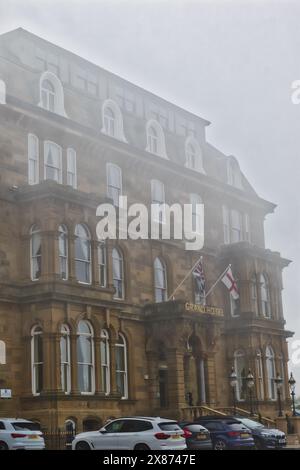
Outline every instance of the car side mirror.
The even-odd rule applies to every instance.
[[[102,428],[98,431],[102,434],[106,434],[107,432],[108,431],[104,428]]]

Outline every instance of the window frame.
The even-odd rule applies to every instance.
[[[154,272],[154,285],[155,301],[156,303],[163,302],[167,301],[168,295],[167,269],[165,261],[161,258],[160,257],[156,257],[153,264]],[[156,275],[158,271],[162,273],[163,282],[163,286],[158,286],[157,283],[157,277]],[[161,295],[158,298],[158,290]],[[159,266],[157,266],[157,263],[159,263]]]
[[[39,183],[39,140],[37,136],[33,134],[29,133],[28,136],[28,184],[30,185],[34,185]],[[35,147],[35,152],[32,152],[32,147]]]
[[[113,280],[113,284],[116,290],[116,292],[113,296],[114,301],[115,300],[124,300],[125,298],[125,276],[124,261],[124,257],[123,253],[118,247],[114,247],[112,251],[112,266]],[[118,261],[120,264],[119,268],[121,276],[120,278],[116,278],[115,276],[114,269],[114,261]],[[117,294],[118,290],[115,285],[115,281],[116,282],[120,283],[121,287],[121,291],[122,293],[121,297],[117,296]],[[118,258],[113,256],[116,252],[118,256]]]
[[[62,173],[62,147],[57,144],[54,142],[47,140],[48,141],[44,141],[44,180],[54,181],[58,183],[58,184],[62,184],[63,180]],[[48,154],[51,147],[55,147],[58,152],[58,168],[54,165],[49,165],[47,162]],[[54,178],[48,178],[47,175],[47,169],[49,168],[58,172],[58,179]]]
[[[88,228],[85,224],[79,223],[80,224],[76,224],[74,232],[75,236],[74,256],[75,266],[75,273],[76,279],[79,284],[86,285],[91,285],[92,283],[92,254],[91,237],[90,232]],[[88,260],[82,259],[76,256],[76,241],[80,239],[83,240],[87,242],[88,242]],[[78,279],[77,271],[76,267],[78,263],[85,263],[85,267],[89,269],[86,271],[88,275],[88,281],[83,281]],[[77,235],[76,231],[79,227],[83,228],[87,236],[84,238],[78,235]]]
[[[70,327],[66,324],[62,324],[60,331],[60,356],[61,386],[61,390],[68,396],[71,392],[71,355],[70,332]],[[65,338],[66,340],[65,350],[66,354],[66,359],[67,360],[63,361],[62,348],[62,339]],[[63,376],[66,383],[63,385]]]
[[[129,395],[128,384],[128,368],[127,353],[128,355],[127,348],[127,342],[125,336],[121,333],[118,334],[117,342],[115,343],[116,353],[116,366],[115,370],[116,376],[116,384],[118,381],[118,373],[119,375],[120,373],[123,378],[124,384],[124,393],[121,397],[122,400],[128,399]],[[118,348],[122,348],[124,357],[124,370],[120,369],[117,368],[117,350]]]
[[[94,331],[92,326],[89,321],[85,320],[80,320],[77,327],[77,369],[78,371],[77,376],[78,376],[77,380],[79,393],[82,395],[95,395],[95,363],[94,340]],[[83,362],[79,361],[78,352],[79,343],[82,336],[90,338],[90,352],[91,362]],[[80,390],[80,367],[79,366],[88,367],[89,375],[89,379],[91,386],[90,391],[84,391]],[[80,324],[86,324],[89,330],[89,333],[84,332],[80,332]],[[82,380],[84,383],[84,375]]]
[[[31,378],[32,392],[33,396],[39,396],[43,390],[44,380],[44,369],[43,336],[43,330],[41,326],[35,325],[31,330]],[[38,345],[38,347],[41,347],[42,356],[40,361],[35,361],[35,355],[37,344],[36,346],[36,338],[40,336],[41,340],[41,345]],[[37,374],[41,374],[41,377],[38,378],[42,380],[41,381],[39,392],[37,385]]]

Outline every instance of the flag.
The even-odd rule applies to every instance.
[[[232,273],[231,267],[229,266],[221,280],[225,285],[229,291],[234,300],[236,300],[239,298],[239,294],[237,284]]]
[[[201,301],[204,303],[205,299],[205,277],[202,262],[202,256],[199,261],[195,267],[194,268],[192,273],[195,280],[197,290],[197,294],[199,295]]]

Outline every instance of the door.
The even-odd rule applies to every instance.
[[[119,449],[119,439],[123,425],[125,420],[118,420],[110,423],[101,429],[103,430],[95,433],[95,438],[93,435],[93,440],[96,449],[109,450]]]

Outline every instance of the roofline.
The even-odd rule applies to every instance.
[[[121,80],[126,83],[142,91],[147,94],[168,104],[179,110],[184,112],[203,122],[205,126],[210,126],[211,122],[188,110],[144,88],[143,87],[132,82],[115,73],[108,70],[88,60],[69,50],[64,48],[33,33],[21,27],[18,27],[13,30],[0,34],[0,40],[1,37],[13,34],[17,32],[27,35],[52,46],[53,47],[59,49],[75,58],[85,62],[89,64],[89,65],[98,69],[109,75]]]

